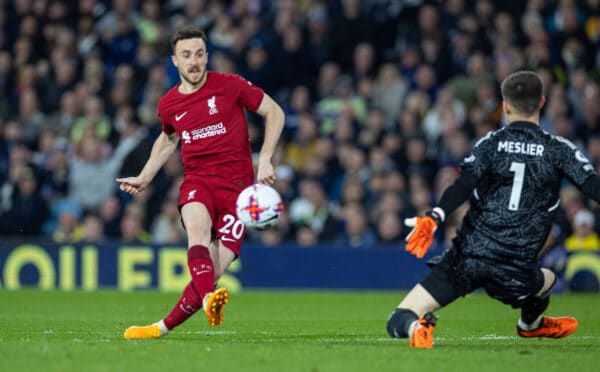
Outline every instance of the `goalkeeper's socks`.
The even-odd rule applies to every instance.
[[[539,328],[543,317],[540,315],[534,322],[530,324],[526,324],[521,318],[519,318],[518,323],[518,327],[523,330],[528,331],[533,330]]]
[[[185,321],[202,307],[202,300],[195,290],[191,281],[185,288],[178,302],[167,316],[162,321],[158,323],[161,328],[161,337],[171,330]],[[163,326],[161,326],[161,322]]]
[[[188,266],[194,288],[198,296],[202,298],[209,292],[213,291],[215,283],[213,263],[210,256],[209,250],[206,246],[200,245],[194,245],[188,249]]]

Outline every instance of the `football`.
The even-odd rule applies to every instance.
[[[283,203],[280,194],[273,188],[269,186],[261,184],[253,184],[242,191],[239,195],[236,202],[236,210],[238,219],[249,229],[258,230],[264,230],[276,225],[279,221],[280,215],[283,210]]]

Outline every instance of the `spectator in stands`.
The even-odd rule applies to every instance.
[[[448,120],[451,118],[455,124],[453,129],[456,130],[456,127],[460,127],[466,118],[466,111],[463,102],[456,98],[451,88],[447,86],[444,86],[438,91],[435,103],[428,111],[423,120],[422,126],[430,145],[434,146],[438,145],[438,140],[442,133]]]
[[[298,86],[304,84],[309,81],[312,73],[312,62],[307,56],[308,52],[304,42],[302,31],[298,25],[291,24],[282,31],[280,45],[277,46],[273,59],[279,61],[276,65],[277,70],[272,72],[280,75],[278,87],[288,92]]]
[[[126,206],[125,211],[120,223],[120,240],[128,244],[146,244],[150,242],[150,235],[144,228],[144,221],[145,217],[144,206],[139,203],[131,203]]]
[[[337,233],[337,227],[327,195],[320,184],[316,180],[310,179],[303,179],[299,185],[299,196],[290,203],[290,216],[292,223],[297,226],[302,225],[308,225],[318,234],[320,241],[332,241],[335,237]]]
[[[432,184],[436,169],[436,165],[433,159],[431,159],[428,153],[427,140],[421,136],[415,136],[407,139],[406,150],[406,163],[401,165],[404,174],[409,178],[414,175],[422,176],[428,184]]]
[[[115,239],[119,237],[120,233],[120,220],[122,216],[122,206],[120,201],[115,195],[111,195],[103,200],[98,213],[103,225],[103,230],[106,236],[110,239]]]
[[[295,240],[299,246],[304,248],[308,248],[316,246],[319,242],[319,237],[316,231],[307,225],[299,225],[296,230]]]
[[[575,214],[573,222],[573,233],[565,241],[565,247],[569,253],[586,251],[591,252],[600,251],[600,238],[594,230],[595,222],[595,218],[592,212],[587,209],[582,209]]]
[[[34,146],[41,132],[45,122],[45,116],[40,109],[39,99],[35,90],[31,89],[26,89],[21,93],[19,103],[19,111],[18,120],[22,128],[22,137],[26,144],[30,146]]]
[[[179,244],[185,241],[185,232],[181,225],[178,207],[178,199],[168,199],[163,201],[160,214],[153,219],[153,221],[150,233],[151,233],[152,241],[159,244]]]
[[[403,225],[400,217],[396,213],[390,212],[385,212],[378,220],[376,225],[378,242],[385,245],[398,244],[402,241],[403,237]]]
[[[92,243],[96,244],[101,243],[105,243],[107,239],[104,234],[104,230],[102,220],[98,215],[89,213],[84,216],[82,222],[76,229],[74,234],[74,238],[77,242],[86,243]]]
[[[284,162],[289,165],[297,172],[303,172],[307,159],[315,155],[318,135],[318,124],[315,116],[308,112],[298,115],[297,128],[291,139],[290,143],[287,144],[284,157]]]
[[[341,67],[344,72],[348,72],[352,66],[352,55],[355,47],[361,42],[372,40],[373,27],[371,18],[366,13],[359,0],[341,0],[341,9],[330,12],[330,21],[329,38],[331,41],[331,51],[333,59],[339,62]],[[352,33],[347,31],[352,29]]]
[[[337,243],[341,248],[350,249],[368,249],[373,247],[376,243],[377,239],[376,235],[368,223],[368,219],[363,207],[359,204],[351,204],[344,207],[341,213],[343,224],[343,230],[338,236]]]
[[[77,118],[73,125],[70,136],[71,141],[76,144],[83,138],[85,134],[92,134],[100,140],[109,140],[112,132],[112,124],[105,110],[104,103],[99,96],[91,95],[85,97],[85,101],[83,103],[83,111],[81,116]]]
[[[50,229],[50,234],[53,241],[59,243],[73,243],[77,241],[76,231],[81,219],[83,212],[79,204],[74,199],[60,199],[52,205],[51,215],[52,213],[51,219],[47,223],[47,229]]]
[[[375,81],[373,87],[372,101],[384,112],[386,120],[386,127],[391,127],[391,123],[397,116],[408,91],[408,86],[405,80],[399,72],[396,66],[391,63],[386,63],[380,67]]]
[[[6,188],[3,187],[2,199],[0,214],[0,231],[8,235],[33,236],[40,235],[42,230],[42,225],[48,213],[46,202],[42,197],[38,185],[38,181],[33,171],[30,167],[20,165],[11,169],[12,177],[15,181],[14,188],[10,195],[5,194]]]
[[[599,280],[597,275],[593,270],[597,261],[596,253],[600,252],[600,239],[598,235],[594,230],[595,222],[595,218],[592,212],[587,209],[582,209],[576,213],[573,222],[573,233],[565,240],[564,245],[568,254],[565,269],[571,291],[599,292]]]
[[[342,207],[347,205],[356,204],[367,206],[366,202],[367,198],[365,189],[360,179],[352,177],[353,178],[347,178],[344,182],[342,189],[340,204]]]
[[[143,133],[137,133],[122,139],[114,152],[107,156],[103,154],[103,148],[107,145],[93,135],[88,135],[81,140],[79,144],[77,153],[71,162],[71,166],[69,176],[69,190],[70,196],[80,202],[83,208],[90,210],[97,210],[105,199],[116,190],[114,180],[116,177],[124,159],[129,153],[139,142],[142,139]]]
[[[581,108],[582,108],[580,112],[576,113],[575,120],[576,118],[576,131],[578,134],[578,138],[584,140],[589,136],[600,133],[600,105],[597,104],[600,102],[600,87],[598,83],[590,80],[585,85],[583,89],[583,96]]]
[[[357,137],[358,143],[361,147],[366,149],[380,145],[388,123],[385,112],[381,109],[377,107],[371,107],[368,112],[365,125],[359,132]]]

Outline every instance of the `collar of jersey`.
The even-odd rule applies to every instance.
[[[516,121],[510,124],[511,127],[516,127],[534,129],[539,129],[539,125],[536,124],[532,122],[526,121]]]

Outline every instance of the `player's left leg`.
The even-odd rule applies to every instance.
[[[440,306],[436,299],[421,284],[417,284],[404,298],[388,319],[387,324],[388,333],[393,337],[398,338],[410,337],[410,346],[420,348],[431,348],[433,345],[433,332],[437,319],[432,312],[440,308]]]
[[[223,315],[225,306],[228,302],[228,292],[226,288],[219,288],[214,291],[206,294],[203,299],[203,307],[208,320],[212,326],[221,325],[224,319]],[[227,248],[220,239],[216,239],[210,244],[209,248],[215,274],[215,283],[217,283],[219,278],[222,276],[236,256],[235,256],[234,252]]]
[[[419,348],[431,348],[433,344],[433,331],[437,323],[437,319],[432,312],[452,302],[457,298],[467,293],[467,289],[460,289],[456,287],[454,277],[460,274],[454,267],[455,256],[454,252],[447,252],[436,265],[432,267],[430,273],[408,293],[388,319],[387,326],[388,333],[393,337],[400,338],[410,338],[409,346]]]
[[[464,261],[455,249],[448,249],[443,255],[436,258],[428,275],[408,293],[388,319],[387,326],[388,333],[393,337],[400,338],[410,338],[409,346],[419,348],[431,348],[433,344],[433,332],[436,325],[437,319],[432,312],[449,304],[459,297],[472,291],[471,285],[472,281],[467,279],[472,274],[463,265]],[[457,283],[462,283],[460,287]]]
[[[535,296],[525,299],[521,306],[521,315],[517,325],[517,332],[519,336],[528,338],[533,337],[561,338],[566,337],[575,331],[578,327],[578,323],[576,319],[571,317],[553,317],[541,316],[547,308],[549,304],[551,291],[556,281],[556,275],[548,269],[542,268],[541,270],[544,278],[544,282],[541,288]]]

